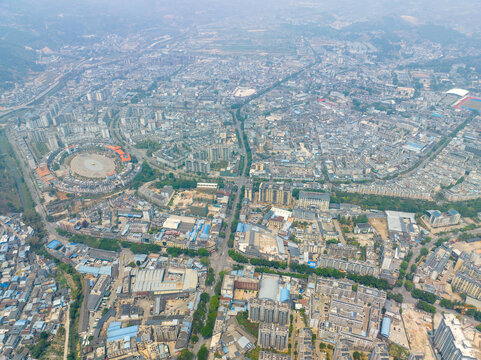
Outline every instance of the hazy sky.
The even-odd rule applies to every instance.
[[[167,24],[171,26],[184,27],[202,24],[229,21],[233,22],[254,21],[286,22],[290,21],[305,22],[322,22],[335,19],[339,22],[350,22],[378,20],[384,16],[404,17],[414,24],[429,22],[448,25],[466,33],[481,31],[481,11],[480,0],[304,0],[134,0],[0,0],[0,24],[20,26],[26,25],[33,29],[51,27],[59,31],[85,33],[99,31],[108,31],[117,32],[127,27],[139,28]]]

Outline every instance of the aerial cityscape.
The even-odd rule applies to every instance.
[[[227,1],[85,0],[5,0],[0,7],[0,359],[256,360],[481,360],[481,16],[481,6],[477,0],[399,0]]]

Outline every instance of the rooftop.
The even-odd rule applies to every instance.
[[[454,343],[457,349],[459,349],[463,356],[469,357],[476,358],[476,355],[469,340],[465,336],[460,322],[455,315],[451,314],[444,314],[444,319],[445,323],[450,329],[453,335],[454,339]]]

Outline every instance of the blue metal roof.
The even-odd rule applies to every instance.
[[[111,270],[112,270],[111,266],[103,266],[99,268],[85,265],[80,265],[77,272],[91,274],[96,276],[101,275],[111,275]]]
[[[202,230],[202,234],[208,234],[210,228],[210,224],[206,224],[204,227],[203,232]]]
[[[243,232],[244,226],[243,228],[243,223],[238,223],[237,225],[236,232]]]
[[[61,245],[61,242],[60,242],[56,240],[53,240],[48,244],[45,246],[50,249],[55,249]]]
[[[121,328],[121,322],[119,321],[115,321],[110,323],[107,331],[117,330]]]
[[[390,318],[384,317],[382,321],[381,330],[381,335],[385,336],[385,337],[389,338],[390,334],[391,320]]]
[[[290,300],[290,291],[286,287],[282,287],[280,293],[280,302],[286,302]]]
[[[131,326],[129,327],[111,330],[107,329],[107,342],[123,339],[129,339],[136,336],[138,332],[140,326],[136,325],[135,326]]]
[[[147,257],[147,255],[145,254],[137,254],[134,256],[134,260],[135,262],[140,261],[141,263],[144,262]]]
[[[27,324],[27,320],[17,320],[14,324],[14,326],[21,327],[26,326]]]

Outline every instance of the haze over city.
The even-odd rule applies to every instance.
[[[481,360],[481,7],[476,0],[336,0],[197,1],[123,0],[3,0],[0,9],[0,359],[265,360]]]

